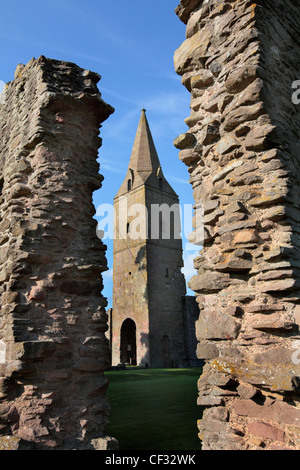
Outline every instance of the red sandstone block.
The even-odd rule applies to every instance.
[[[241,416],[246,416],[259,419],[263,419],[267,421],[273,421],[279,423],[297,426],[299,426],[300,420],[300,410],[295,407],[284,402],[267,402],[263,405],[259,405],[251,400],[247,400],[239,399],[235,400],[234,407],[234,413]]]
[[[284,442],[285,437],[285,433],[281,430],[272,426],[271,424],[260,422],[253,422],[248,424],[248,428],[251,433],[257,436],[270,439],[275,441]]]
[[[45,300],[45,294],[44,290],[36,287],[33,287],[30,292],[29,296],[29,300],[34,300],[41,301]]]

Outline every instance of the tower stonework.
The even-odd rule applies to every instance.
[[[126,177],[114,200],[115,214],[115,225],[113,259],[113,306],[111,330],[112,366],[121,363],[142,364],[152,367],[169,367],[186,365],[185,341],[183,331],[183,308],[182,299],[186,292],[185,280],[180,268],[183,266],[182,251],[182,242],[178,228],[180,214],[178,197],[164,176],[154,144],[145,112],[142,110]],[[160,209],[166,211],[159,214]]]
[[[191,279],[190,286],[196,293],[201,313],[196,327],[198,343],[197,355],[207,363],[198,382],[199,396],[198,403],[206,408],[198,425],[203,450],[255,450],[300,450],[300,289],[300,245],[299,160],[300,116],[299,93],[300,68],[299,63],[300,50],[298,38],[300,11],[299,1],[265,0],[255,2],[244,0],[182,0],[175,11],[186,26],[186,39],[175,53],[175,68],[185,86],[191,93],[191,114],[185,121],[189,129],[175,140],[180,159],[188,166],[195,202],[204,204],[204,247],[194,262],[198,274]]]
[[[103,286],[101,273],[107,269],[105,247],[96,235],[96,222],[93,218],[95,211],[92,201],[92,191],[101,187],[102,178],[96,156],[100,145],[99,124],[108,118],[114,110],[102,100],[97,86],[100,76],[71,63],[52,60],[42,56],[16,68],[15,78],[6,87],[0,98],[0,157],[1,163],[0,180],[1,184],[0,207],[1,216],[0,279],[1,310],[0,317],[0,450],[66,450],[107,449],[116,442],[105,436],[105,428],[108,421],[109,404],[105,396],[107,381],[103,373],[109,366],[109,348],[105,334],[107,327],[106,300],[101,294]]]

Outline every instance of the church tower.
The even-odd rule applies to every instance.
[[[186,365],[186,352],[184,332],[183,301],[186,291],[185,280],[181,270],[183,264],[179,200],[176,194],[164,176],[150,130],[145,111],[142,111],[125,179],[114,199],[115,217],[113,259],[113,307],[110,328],[112,356],[112,366],[122,363],[133,364],[144,364],[150,367],[179,367]]]

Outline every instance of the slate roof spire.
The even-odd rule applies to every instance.
[[[155,172],[161,167],[159,160],[150,129],[148,121],[146,115],[146,109],[141,109],[141,115],[136,134],[132,150],[129,166],[132,170],[137,172],[150,173]]]
[[[142,108],[138,127],[136,133],[131,155],[125,179],[118,192],[115,198],[123,195],[132,190],[144,185],[159,189],[177,196],[176,194],[165,178],[161,166],[146,115],[146,110]]]

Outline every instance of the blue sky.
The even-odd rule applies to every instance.
[[[26,63],[33,57],[37,58],[41,55],[55,59],[74,62],[81,67],[98,73],[103,77],[98,85],[103,99],[115,108],[115,113],[102,125],[101,132],[103,144],[99,151],[100,171],[105,177],[102,188],[94,193],[95,208],[104,203],[111,204],[125,176],[140,115],[141,108],[145,108],[152,133],[165,176],[179,196],[181,205],[193,203],[192,190],[188,182],[189,177],[187,168],[178,158],[178,150],[173,147],[173,141],[180,134],[189,130],[183,120],[190,115],[190,95],[174,71],[173,54],[185,39],[185,26],[178,18],[174,11],[180,0],[4,0],[0,0],[1,18],[0,43],[0,91],[4,83],[12,80],[17,63]],[[104,293],[111,307],[112,295],[112,241],[106,239],[109,270],[104,276],[105,286]],[[184,254],[187,279],[192,275],[191,262],[195,252],[187,250]],[[187,246],[184,238],[183,249]]]

